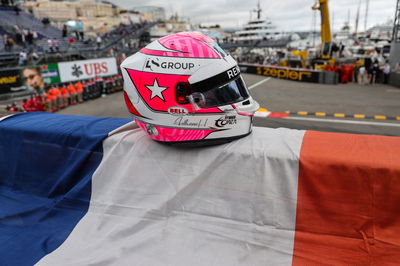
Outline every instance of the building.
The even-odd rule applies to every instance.
[[[151,29],[150,33],[150,37],[151,41],[155,40],[162,37],[172,34],[180,32],[191,31],[192,27],[190,23],[184,20],[179,18],[177,14],[172,16],[170,17],[172,18],[160,22]]]
[[[106,32],[117,26],[124,21],[118,14],[123,10],[109,2],[104,1],[102,2],[96,2],[93,0],[71,1],[60,1],[39,0],[35,1],[31,1],[27,2],[22,6],[39,19],[48,18],[52,23],[60,28],[69,21],[81,20],[84,25],[84,31],[88,33],[93,32]]]
[[[165,13],[165,9],[161,7],[151,6],[142,6],[140,7],[136,7],[132,9],[142,14],[143,14],[144,17],[146,21],[165,21],[166,16]]]

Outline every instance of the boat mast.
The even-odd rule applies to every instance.
[[[262,10],[260,6],[260,1],[258,1],[257,7],[258,8],[253,11],[257,13],[257,19],[259,20],[261,18],[261,14]]]
[[[367,30],[367,24],[368,14],[369,4],[369,0],[366,0],[366,7],[365,20],[364,29],[366,33]]]
[[[358,6],[356,18],[355,25],[355,35],[356,37],[358,32],[359,18],[360,12],[361,0],[359,0],[359,4]]]

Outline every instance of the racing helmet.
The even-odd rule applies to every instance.
[[[228,54],[212,39],[198,32],[182,32],[164,37],[152,42],[138,52],[124,60],[121,65],[124,82],[124,98],[128,109],[139,126],[143,130],[154,140],[169,143],[183,143],[204,142],[213,143],[227,142],[233,139],[245,136],[251,133],[253,115],[259,109],[259,104],[251,97],[242,77],[236,61]]]

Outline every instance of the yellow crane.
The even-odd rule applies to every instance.
[[[316,4],[311,8],[314,10],[319,10],[321,15],[321,42],[322,46],[321,57],[323,59],[327,59],[327,60],[331,59],[332,49],[332,39],[329,14],[328,0],[317,0]]]
[[[320,57],[312,59],[312,64],[316,70],[325,70],[328,65],[334,65],[335,61],[332,58],[332,50],[334,45],[332,41],[329,13],[328,0],[316,0],[316,2],[312,8],[314,10],[318,10],[321,15],[321,50]],[[290,52],[292,56],[296,56],[300,62],[301,67],[305,68],[307,64],[306,62],[309,58],[309,51],[307,50],[301,51],[298,50]],[[286,65],[290,65],[290,58],[285,63]]]
[[[322,54],[322,58],[325,59],[329,59],[331,58],[332,48],[332,43],[331,24],[329,18],[329,13],[328,0],[318,0],[312,8],[314,10],[319,10],[321,14],[321,34]]]

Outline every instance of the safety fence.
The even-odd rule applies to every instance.
[[[2,207],[0,218],[0,237],[2,262],[7,265],[133,265],[210,265],[397,265],[400,258],[400,138],[379,136],[331,133],[285,129],[254,128],[251,135],[224,145],[188,149],[155,143],[129,119],[72,116],[35,112],[15,115],[0,121],[0,203]]]

